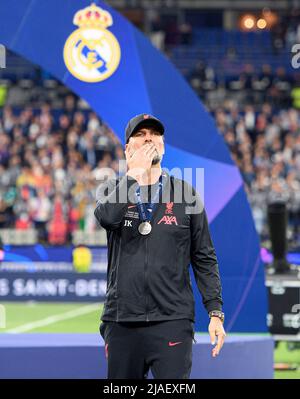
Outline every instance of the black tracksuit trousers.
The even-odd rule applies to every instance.
[[[154,379],[188,379],[190,375],[192,363],[192,344],[194,336],[194,326],[192,321],[187,319],[181,319],[179,320],[173,320],[154,322],[120,322],[104,321],[100,326],[100,332],[105,342],[105,351],[108,363],[108,379],[146,379],[150,368]]]

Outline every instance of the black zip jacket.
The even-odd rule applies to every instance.
[[[133,193],[138,186],[137,180],[127,176],[118,179],[107,181],[99,188],[97,206],[94,213],[99,223],[107,232],[108,255],[107,286],[106,298],[101,319],[105,321],[157,321],[187,318],[195,321],[194,300],[189,272],[190,263],[207,312],[222,309],[221,285],[217,260],[210,234],[205,209],[199,209],[200,197],[188,183],[174,177],[163,171],[164,183],[161,195],[151,220],[152,230],[149,235],[141,235],[138,230],[138,226],[141,222],[135,201],[129,201],[127,194]],[[180,203],[176,195],[179,190],[189,192]],[[187,205],[193,210],[198,202],[198,212],[187,213]],[[170,193],[169,201],[164,199],[165,194]]]

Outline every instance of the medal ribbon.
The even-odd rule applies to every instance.
[[[151,220],[155,206],[157,205],[157,200],[162,189],[163,184],[162,179],[162,174],[159,179],[159,183],[153,199],[153,202],[148,203],[147,209],[145,208],[145,204],[142,202],[140,192],[140,187],[138,187],[136,191],[137,203],[140,218],[142,222],[149,221]]]

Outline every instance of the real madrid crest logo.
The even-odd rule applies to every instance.
[[[104,80],[111,76],[116,70],[119,64],[121,53],[119,44],[115,36],[109,31],[105,29],[113,24],[112,15],[94,4],[77,12],[72,22],[80,28],[76,30],[69,36],[65,44],[63,56],[66,65],[71,74],[82,81],[89,82],[99,82]]]

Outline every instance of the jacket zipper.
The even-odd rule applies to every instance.
[[[116,277],[116,292],[115,297],[117,301],[117,315],[116,322],[120,321],[119,320],[119,308],[118,303],[119,305],[118,296],[118,279],[117,281],[118,275],[118,266],[117,264]]]
[[[147,301],[148,295],[148,284],[147,280],[148,274],[148,238],[150,237],[146,236],[145,238],[146,242],[146,250],[145,267],[145,302],[146,318],[146,322],[149,322],[148,311],[148,305]]]
[[[119,320],[119,308],[118,291],[118,271],[120,259],[120,249],[121,247],[119,243],[118,260],[116,267],[116,292],[115,297],[117,301],[117,313],[116,322],[120,321]]]

